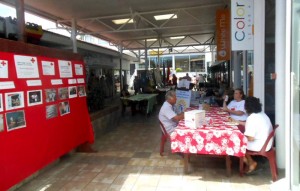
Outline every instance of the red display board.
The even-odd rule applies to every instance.
[[[93,143],[94,137],[86,102],[85,85],[86,81],[84,64],[82,60],[64,60],[39,56],[29,55],[18,55],[11,53],[0,52],[0,156],[0,190],[6,190],[10,188],[57,159],[81,144],[88,142]]]

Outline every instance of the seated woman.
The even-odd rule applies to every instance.
[[[130,95],[129,91],[128,90],[128,86],[126,83],[123,87],[123,88],[120,93],[120,97],[122,98],[123,97],[129,97]],[[126,109],[126,107],[130,105],[128,100],[124,99],[121,99],[122,105],[122,114],[124,114]]]
[[[244,94],[243,90],[239,88],[238,88],[234,90],[234,100],[233,100],[227,105],[228,100],[224,99],[223,106],[223,110],[229,113],[231,118],[235,120],[242,121],[246,121],[247,117],[247,116],[244,105],[245,105]]]
[[[237,121],[241,125],[245,125],[245,130],[244,135],[247,137],[248,141],[247,146],[247,150],[256,151],[260,151],[270,133],[272,132],[273,128],[269,118],[263,111],[262,113],[262,108],[259,99],[255,97],[248,97],[245,101],[245,109],[247,113],[249,116],[245,122]],[[251,156],[247,154],[247,151],[244,160],[245,164],[248,166],[248,170],[246,173],[250,173],[254,171],[255,170],[257,166],[257,162],[253,160]],[[270,142],[266,149],[267,151],[270,150],[270,149],[272,145],[272,141],[270,141]]]

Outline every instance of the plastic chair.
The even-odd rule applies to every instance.
[[[270,168],[272,176],[272,180],[275,181],[278,179],[278,172],[276,160],[276,151],[274,147],[274,144],[275,132],[279,125],[275,125],[274,127],[273,125],[273,130],[269,135],[266,141],[260,151],[253,151],[247,150],[246,153],[253,156],[256,155],[258,155],[266,157],[268,159],[270,166]],[[266,151],[267,146],[269,142],[273,137],[273,141],[271,149],[268,151]],[[241,159],[240,162],[243,162]]]
[[[164,126],[160,120],[159,119],[160,125],[160,127],[162,131],[161,139],[160,150],[160,155],[163,156],[164,148],[165,143],[168,138],[170,141],[170,136],[167,132]]]

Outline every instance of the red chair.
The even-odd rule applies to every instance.
[[[167,132],[164,126],[160,120],[159,119],[160,125],[160,127],[162,131],[161,139],[160,150],[160,155],[163,156],[164,148],[165,143],[168,138],[170,141],[170,136]]]
[[[266,157],[268,159],[270,166],[270,168],[272,176],[272,180],[275,181],[278,179],[278,172],[276,160],[276,151],[274,147],[274,144],[275,132],[279,125],[275,125],[273,128],[273,130],[269,135],[261,150],[259,151],[251,151],[247,150],[246,153],[253,156],[256,155],[258,155]],[[267,146],[269,142],[273,137],[273,141],[271,149],[268,151],[266,151]],[[240,160],[240,162],[243,162],[243,160]]]

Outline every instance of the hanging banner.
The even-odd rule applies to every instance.
[[[253,0],[232,0],[231,7],[231,42],[232,48],[231,46],[232,51],[241,50],[253,50],[254,38],[254,10]]]
[[[230,60],[231,51],[230,48],[230,13],[229,9],[221,9],[216,11],[216,34],[217,54],[217,60],[220,61],[226,60]]]

